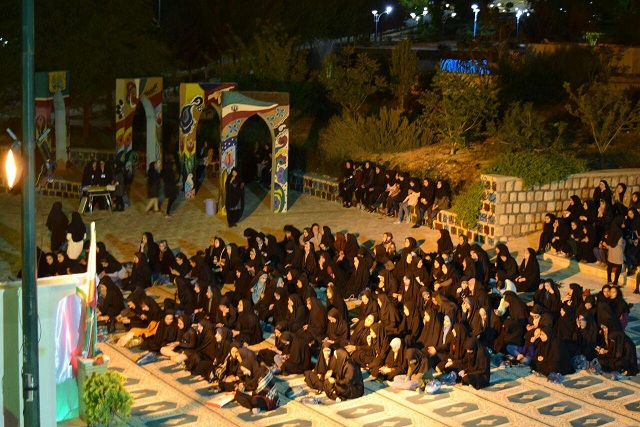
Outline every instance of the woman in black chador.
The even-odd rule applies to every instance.
[[[53,204],[47,219],[46,225],[51,233],[51,251],[56,253],[66,241],[66,234],[69,221],[66,215],[62,210],[62,203],[58,201]]]
[[[227,212],[227,218],[229,227],[235,226],[242,216],[244,208],[244,184],[241,179],[236,168],[233,168],[230,173],[225,184],[225,204]]]

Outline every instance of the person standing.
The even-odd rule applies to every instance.
[[[51,233],[51,252],[57,252],[66,241],[66,234],[69,221],[66,215],[62,210],[62,204],[60,201],[56,201],[53,205],[48,216],[46,224]]]
[[[158,200],[160,187],[160,178],[161,164],[158,160],[158,162],[151,162],[148,169],[147,174],[148,198],[149,199],[147,205],[145,209],[145,213],[153,208],[155,214],[160,212],[158,204]]]
[[[71,221],[67,229],[66,237],[68,241],[67,251],[66,252],[69,259],[76,260],[83,251],[84,241],[86,238],[86,227],[79,213],[77,212],[72,212]]]
[[[115,190],[113,191],[115,202],[115,207],[114,211],[119,212],[124,211],[124,202],[123,198],[124,194],[124,183],[125,179],[124,170],[124,166],[122,162],[118,161],[114,162],[113,185],[115,185]]]
[[[234,227],[241,218],[244,210],[244,184],[239,176],[237,168],[233,168],[230,173],[225,184],[225,204],[227,212],[227,218],[229,227]]]
[[[178,192],[177,188],[176,177],[175,163],[173,161],[169,161],[165,166],[162,173],[162,176],[164,184],[164,190],[165,196],[168,200],[165,218],[171,217],[171,208],[177,197]]]

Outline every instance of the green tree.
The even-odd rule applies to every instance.
[[[235,79],[241,76],[251,76],[258,81],[267,82],[279,82],[302,81],[307,75],[306,55],[307,51],[303,49],[298,38],[289,36],[280,24],[262,23],[259,19],[256,24],[257,30],[247,44],[240,37],[236,36],[234,46],[217,63],[215,68],[223,80]]]
[[[327,90],[329,99],[342,106],[347,113],[355,115],[370,96],[386,88],[387,84],[385,77],[380,75],[380,63],[363,53],[355,54],[355,46],[346,46],[340,56],[330,54],[325,61],[325,71],[319,75]]]
[[[586,130],[592,137],[597,147],[601,157],[622,132],[637,130],[640,126],[640,101],[634,103],[623,93],[614,91],[604,83],[595,83],[589,87],[582,86],[574,92],[567,82],[564,86],[573,104],[567,104],[567,109],[570,114],[580,119]]]
[[[423,120],[439,137],[450,145],[450,151],[452,155],[459,149],[467,146],[471,136],[482,130],[487,122],[495,117],[498,104],[497,99],[498,90],[490,76],[458,73],[448,73],[438,70],[433,80],[431,90],[424,93],[420,101],[424,106]]]
[[[410,40],[406,39],[397,44],[392,51],[392,59],[390,68],[391,84],[392,89],[400,105],[401,109],[405,110],[405,99],[411,89],[411,87],[415,82],[419,71],[418,64],[418,58],[416,52],[411,49],[412,45]]]
[[[489,129],[499,142],[509,145],[513,150],[530,149],[541,151],[559,147],[562,143],[563,134],[566,129],[566,123],[562,122],[550,124],[538,113],[534,111],[532,103],[525,103],[515,102],[510,105],[503,118],[500,124],[492,123]]]

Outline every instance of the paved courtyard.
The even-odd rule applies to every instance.
[[[100,348],[111,357],[110,367],[125,374],[128,388],[136,399],[129,426],[209,425],[308,426],[440,426],[510,426],[623,426],[640,425],[640,377],[628,378],[616,382],[582,372],[567,377],[562,384],[550,384],[546,379],[531,375],[528,368],[492,369],[491,388],[479,391],[461,386],[445,387],[436,395],[422,394],[411,391],[398,391],[376,382],[365,380],[366,395],[361,399],[338,403],[322,398],[320,404],[308,405],[286,398],[285,393],[288,388],[303,384],[302,375],[279,380],[283,406],[270,413],[252,417],[243,408],[232,405],[223,409],[211,409],[203,404],[210,396],[207,383],[196,381],[166,361],[140,367],[131,361],[137,352],[103,343]],[[206,184],[194,200],[182,201],[170,219],[160,215],[143,213],[146,187],[139,178],[133,189],[133,204],[123,213],[97,212],[83,215],[85,222],[95,221],[98,237],[118,259],[130,260],[144,231],[152,232],[156,240],[167,239],[171,248],[178,247],[189,256],[208,245],[209,238],[217,234],[227,242],[244,243],[243,230],[249,227],[282,237],[282,227],[289,223],[301,228],[316,222],[330,227],[334,232],[345,231],[357,234],[360,244],[377,242],[384,231],[392,231],[398,244],[408,235],[414,236],[426,250],[434,250],[438,233],[424,228],[414,230],[408,225],[394,225],[392,220],[352,209],[344,209],[338,204],[299,194],[290,194],[290,208],[287,214],[274,214],[269,211],[267,199],[259,200],[267,191],[252,185],[248,187],[245,217],[237,228],[228,229],[223,217],[205,215],[204,200],[217,197],[214,185]],[[0,281],[14,276],[20,267],[20,197],[2,194],[0,198]],[[601,278],[541,259],[542,277],[551,277],[566,284],[576,282],[594,291],[605,283]],[[48,250],[49,240],[44,223],[54,198],[37,197],[37,244]],[[636,344],[640,344],[640,299],[628,290],[624,293],[628,301],[635,303],[627,331]],[[519,262],[523,248],[537,245],[537,235],[533,235],[508,243]],[[62,200],[66,213],[77,209],[77,200]]]

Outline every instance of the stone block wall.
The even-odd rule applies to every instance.
[[[481,236],[483,231],[486,238],[484,243],[493,244],[503,242],[541,230],[546,213],[560,214],[568,205],[570,197],[575,194],[584,200],[592,197],[594,190],[602,179],[608,182],[613,191],[618,183],[626,183],[628,193],[640,190],[640,169],[620,169],[618,170],[601,170],[571,175],[565,179],[541,186],[524,188],[522,179],[508,176],[485,174],[481,178],[488,186],[482,205],[476,232]],[[458,234],[474,231],[465,229],[455,219],[455,215],[446,211],[439,215],[435,224],[437,228],[456,226]]]
[[[338,188],[338,180],[335,178],[308,173],[298,170],[294,170],[289,174],[290,180],[290,186],[292,189],[300,192],[327,200],[338,202],[339,191]]]

